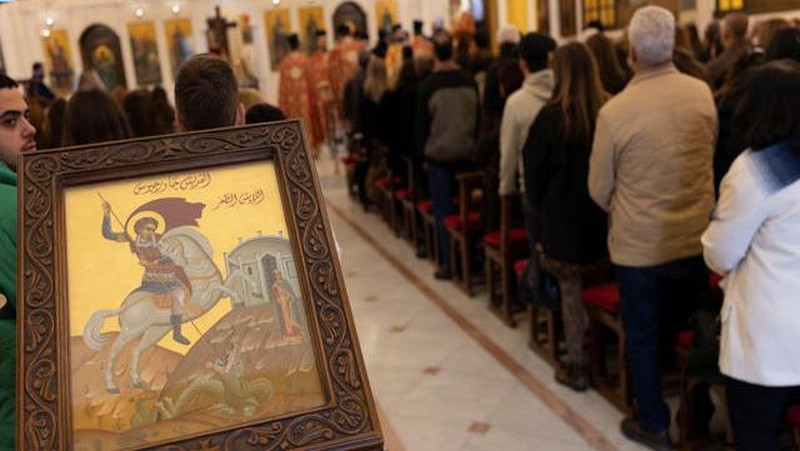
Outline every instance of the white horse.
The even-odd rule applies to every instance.
[[[105,319],[114,316],[118,316],[120,331],[113,343],[107,364],[104,369],[104,382],[109,393],[119,393],[119,389],[114,380],[113,371],[118,355],[123,348],[137,338],[141,337],[141,341],[134,349],[130,364],[130,375],[134,388],[148,389],[146,382],[141,379],[138,366],[141,354],[151,347],[172,330],[170,309],[157,307],[152,293],[134,291],[127,296],[118,310],[100,310],[94,313],[84,328],[84,340],[87,346],[95,350],[101,350],[111,338],[99,333]],[[188,322],[200,316],[212,308],[223,296],[238,297],[237,288],[244,286],[245,276],[237,269],[232,271],[224,282],[221,273],[212,260],[212,249],[206,237],[191,227],[179,227],[170,230],[161,237],[159,244],[163,252],[183,269],[190,283],[192,296],[189,302],[194,307],[183,313],[183,321]]]

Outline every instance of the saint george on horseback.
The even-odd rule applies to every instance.
[[[130,359],[129,374],[133,388],[148,389],[148,384],[140,376],[139,361],[143,352],[153,346],[163,337],[171,331],[176,342],[186,344],[190,342],[181,334],[181,323],[190,322],[209,311],[224,297],[239,298],[238,290],[250,283],[240,270],[234,268],[225,278],[213,260],[213,250],[210,242],[197,226],[205,205],[201,203],[189,203],[183,198],[163,198],[146,203],[132,213],[124,224],[114,215],[110,205],[103,199],[103,220],[102,235],[107,239],[119,242],[128,242],[131,249],[145,269],[140,286],[126,296],[119,309],[95,311],[84,327],[83,341],[90,349],[99,350],[111,342],[108,360],[103,371],[107,392],[120,393],[113,374],[116,362],[123,348],[129,344],[136,343]],[[101,332],[104,321],[113,316],[118,317],[119,333],[116,337]],[[111,222],[112,216],[124,232],[114,232]]]
[[[131,252],[135,254],[144,270],[140,287],[134,290],[152,294],[158,307],[164,307],[169,306],[171,311],[170,321],[173,329],[173,341],[185,345],[189,345],[190,341],[182,335],[183,313],[187,307],[186,300],[191,298],[191,290],[189,281],[183,269],[174,262],[163,250],[160,243],[161,235],[156,232],[159,225],[158,220],[150,216],[145,216],[135,221],[133,228],[136,238],[131,238],[126,231],[120,232],[113,231],[111,220],[111,208],[110,203],[103,201],[103,209],[102,236],[110,241],[129,243]]]

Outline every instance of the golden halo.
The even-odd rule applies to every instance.
[[[132,239],[136,239],[137,235],[134,229],[134,225],[135,225],[137,221],[143,218],[148,217],[152,218],[158,221],[156,229],[156,233],[160,235],[164,233],[165,229],[165,221],[163,216],[153,211],[143,211],[135,214],[128,219],[126,232],[128,236]]]

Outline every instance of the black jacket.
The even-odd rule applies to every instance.
[[[566,141],[561,136],[562,113],[557,106],[549,105],[543,108],[532,125],[523,152],[526,194],[532,206],[540,214],[541,240],[545,255],[552,259],[575,264],[588,264],[607,260],[607,215],[590,199],[587,182],[591,147]]]

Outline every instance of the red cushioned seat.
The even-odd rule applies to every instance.
[[[680,332],[677,338],[677,346],[683,349],[690,349],[692,345],[694,337],[694,332],[691,330],[687,330]]]
[[[386,189],[390,186],[392,178],[388,177],[382,177],[384,178],[376,179],[373,183],[373,185],[377,188],[382,189]]]
[[[451,215],[444,218],[443,222],[446,228],[458,231],[462,230],[463,226],[460,215]],[[479,212],[469,212],[467,215],[468,227],[473,228],[478,227],[480,220],[480,216]]]
[[[524,274],[527,268],[529,261],[528,259],[522,259],[524,260],[519,260],[515,262],[513,268],[515,273],[519,275],[520,275]]]
[[[421,212],[429,214],[432,213],[433,207],[433,202],[430,200],[421,200],[417,202],[417,207]]]
[[[347,156],[343,156],[341,159],[342,163],[347,166],[352,165],[358,162],[358,158],[349,155]]]
[[[510,232],[510,240],[512,245],[524,244],[527,240],[527,234],[525,229],[512,229]],[[500,247],[501,241],[501,233],[498,231],[494,231],[489,233],[484,236],[484,242],[489,246],[497,248]]]
[[[800,428],[800,405],[791,406],[787,409],[786,418],[790,425],[795,428]]]
[[[409,198],[410,196],[410,190],[408,189],[399,189],[394,192],[394,194],[397,199],[404,200]]]
[[[619,310],[620,297],[618,284],[614,283],[589,287],[583,290],[582,295],[584,302],[595,305],[611,313],[616,314]]]

